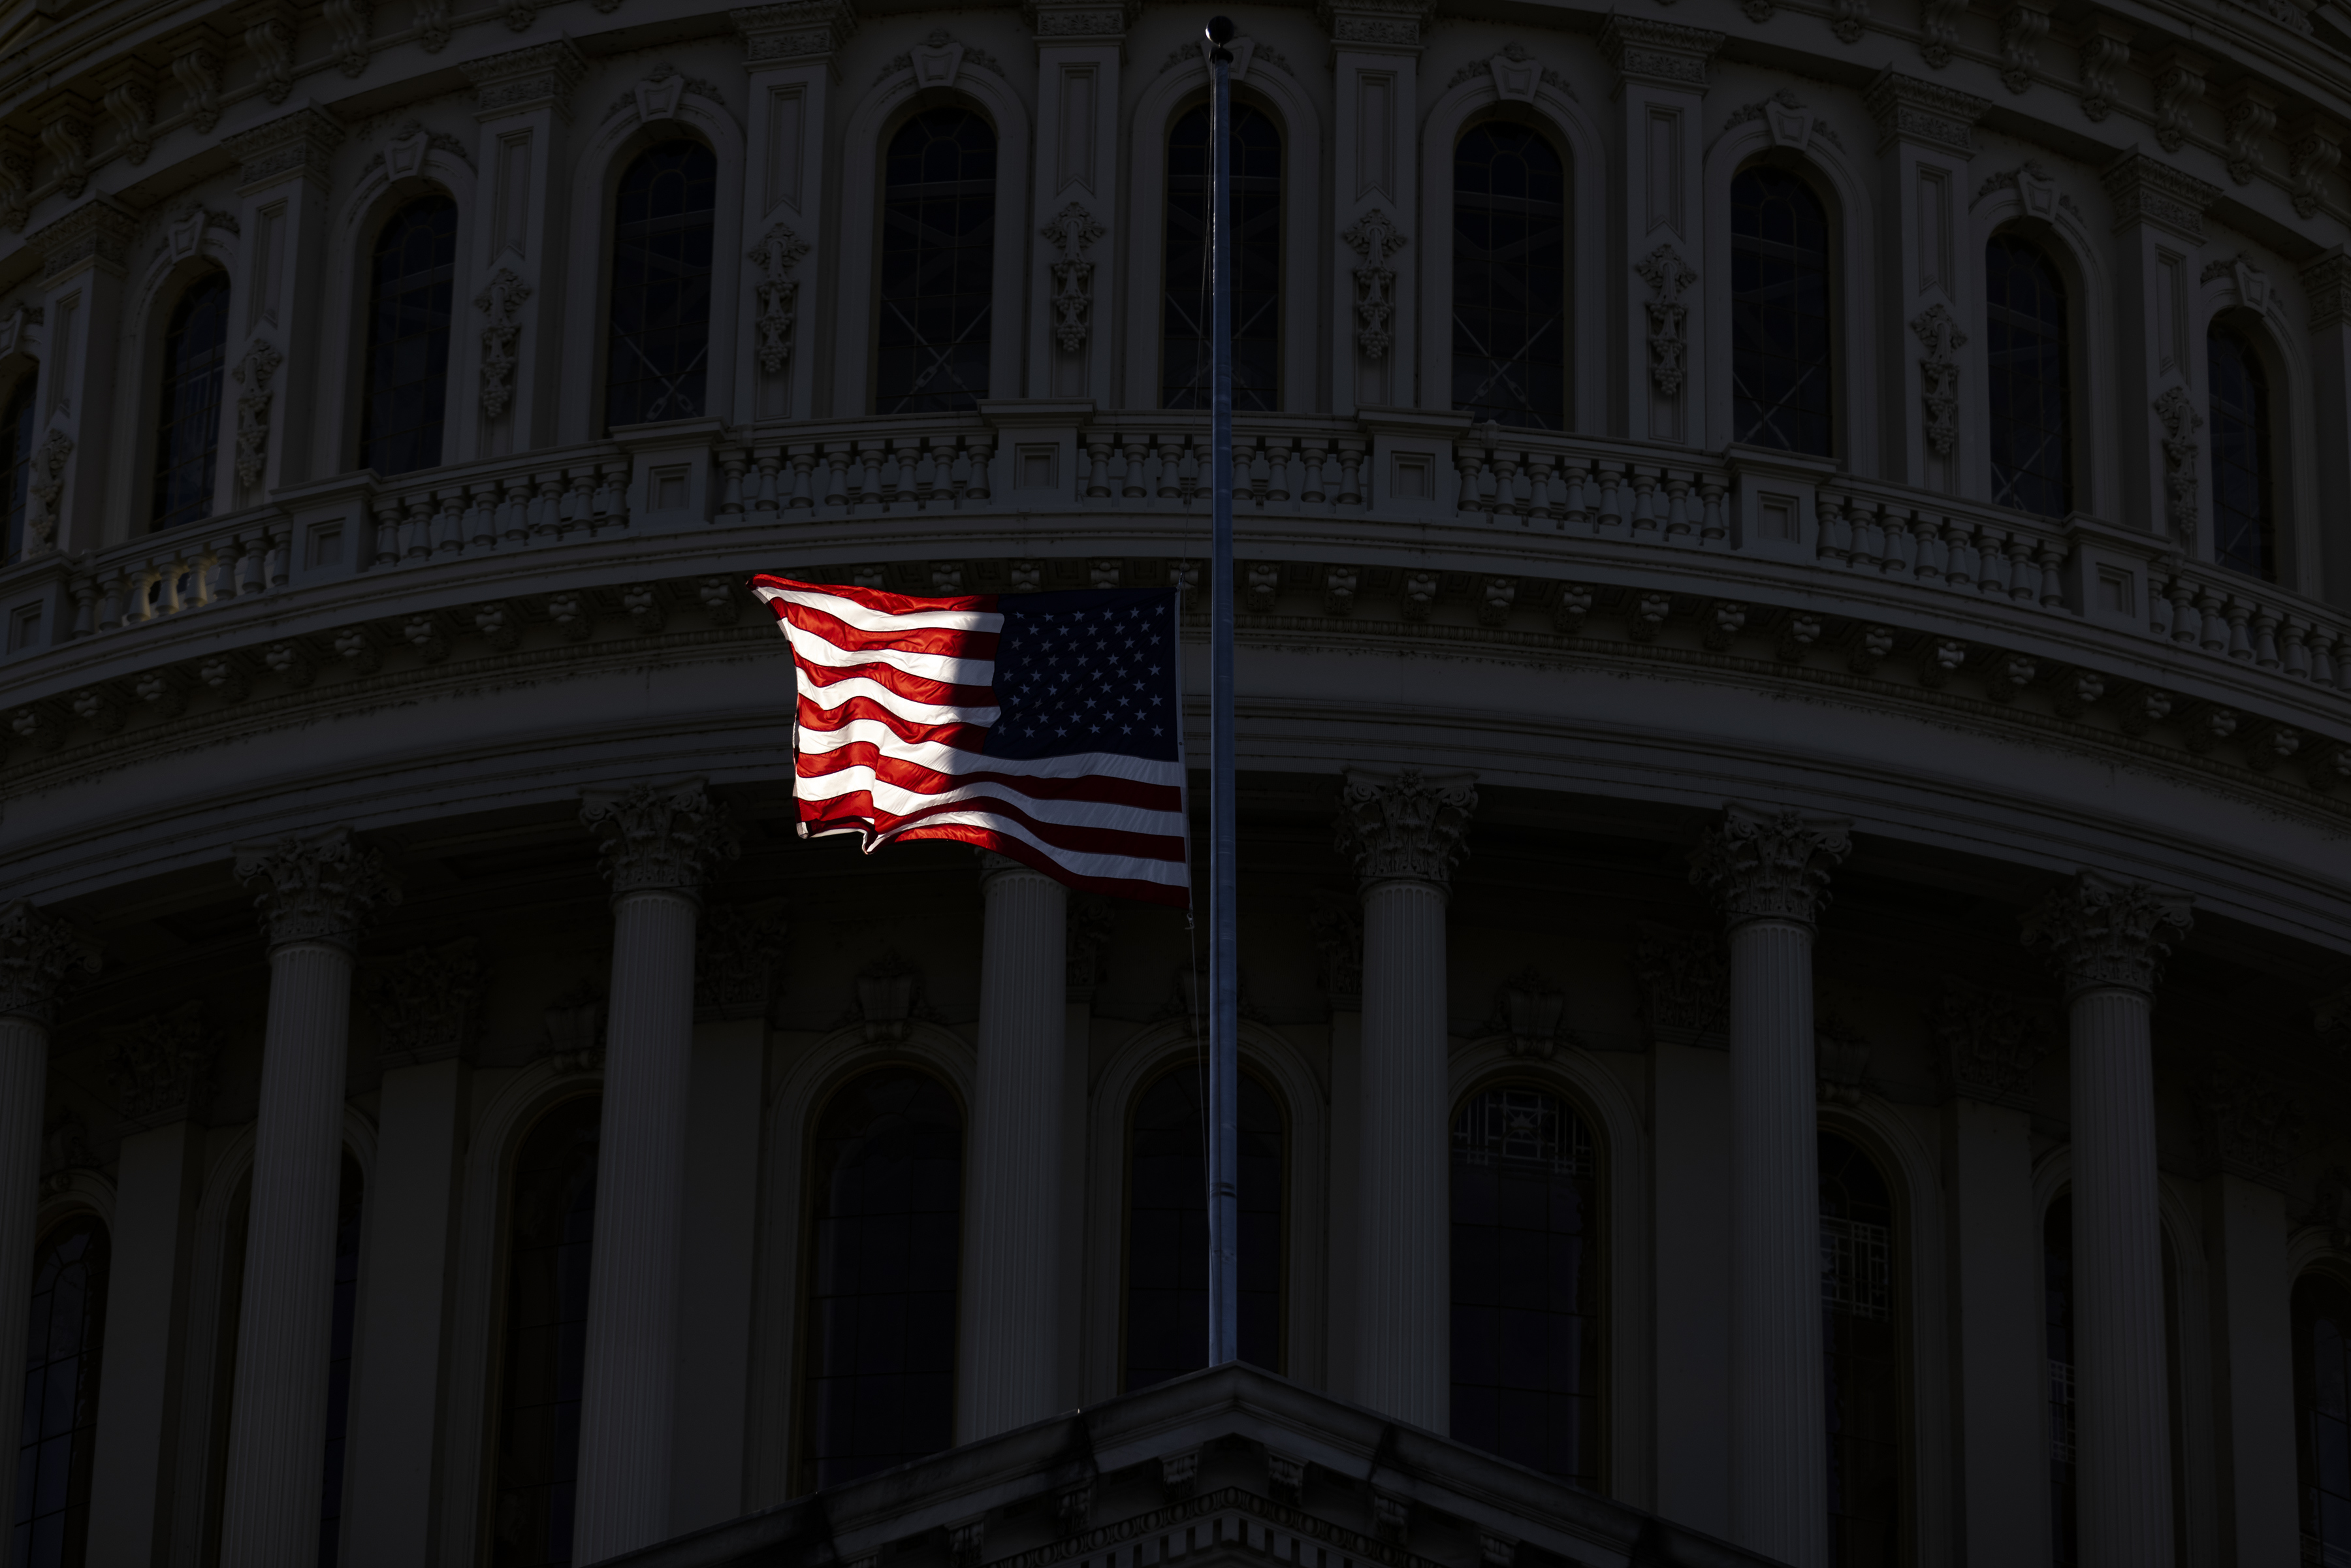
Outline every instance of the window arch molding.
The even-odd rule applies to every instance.
[[[601,1067],[585,1070],[559,1065],[553,1057],[542,1056],[517,1071],[486,1105],[468,1137],[463,1181],[447,1354],[448,1377],[442,1451],[444,1504],[440,1527],[442,1555],[452,1563],[472,1561],[478,1552],[481,1500],[487,1484],[487,1442],[493,1419],[499,1334],[498,1296],[506,1259],[499,1246],[509,1188],[507,1181],[522,1145],[545,1113],[566,1099],[602,1092]]]
[[[1003,77],[967,62],[947,87],[922,87],[910,65],[879,83],[854,110],[837,144],[842,153],[837,185],[841,210],[832,277],[835,317],[831,336],[831,365],[818,375],[818,385],[830,391],[830,404],[809,412],[837,416],[857,415],[870,407],[876,375],[873,345],[885,156],[892,139],[913,116],[930,109],[958,108],[976,111],[997,136],[996,214],[991,272],[989,384],[991,398],[1019,396],[1029,335],[1021,329],[1029,287],[1027,266],[1032,252],[1041,258],[1045,248],[1031,232],[1029,162],[1032,133],[1028,112]]]
[[[123,360],[135,371],[119,381],[114,411],[115,430],[129,433],[131,466],[108,484],[103,545],[122,543],[149,531],[152,496],[152,481],[159,438],[157,415],[164,370],[166,340],[174,311],[189,289],[215,273],[228,278],[229,326],[224,348],[227,367],[233,370],[254,334],[243,325],[250,311],[244,280],[238,274],[237,236],[207,224],[190,255],[175,259],[168,245],[156,255],[134,288],[125,289]],[[235,382],[225,383],[221,405],[212,514],[217,517],[235,507]],[[58,421],[78,441],[78,421]]]
[[[1453,269],[1451,235],[1456,149],[1463,135],[1485,120],[1505,120],[1534,128],[1552,144],[1566,169],[1569,197],[1569,433],[1598,434],[1604,429],[1610,370],[1604,353],[1578,350],[1608,342],[1605,278],[1607,220],[1605,140],[1575,101],[1542,80],[1531,103],[1501,99],[1489,78],[1472,78],[1439,97],[1421,123],[1420,211],[1433,237],[1417,256],[1418,297],[1430,303],[1416,320],[1416,338],[1422,408],[1450,413]],[[1334,340],[1344,345],[1352,329],[1353,285],[1343,264],[1335,287],[1343,308],[1334,325]],[[1399,313],[1415,308],[1410,298],[1399,301]]]
[[[172,1562],[200,1563],[208,1531],[215,1528],[220,1479],[227,1455],[217,1436],[225,1433],[233,1393],[221,1354],[228,1270],[231,1231],[254,1164],[255,1127],[249,1124],[204,1164],[191,1260],[179,1433],[180,1453],[172,1515]],[[365,1193],[377,1188],[377,1134],[373,1124],[347,1104],[342,1118],[342,1152],[359,1166]],[[366,1296],[362,1289],[354,1324],[352,1365],[363,1368],[366,1345]],[[367,1278],[367,1253],[375,1227],[362,1219],[360,1278]]]
[[[2294,1304],[2304,1283],[2316,1278],[2351,1293],[2351,1262],[2334,1248],[2327,1231],[2319,1226],[2298,1226],[2288,1242],[2284,1288],[2292,1328],[2287,1360],[2290,1405],[2293,1412],[2291,1489],[2291,1517],[2296,1531],[2306,1539],[2304,1503],[2309,1478],[2304,1467],[2304,1423],[2307,1412],[2304,1396],[2303,1348],[2301,1343],[2302,1320]]]
[[[1991,494],[1988,389],[1990,384],[1985,268],[1986,249],[1994,238],[2007,234],[2032,244],[2052,262],[2068,291],[2068,361],[2072,382],[2074,511],[2105,517],[2118,508],[2119,468],[2114,442],[2091,439],[2092,433],[2114,428],[2116,366],[2112,313],[2093,304],[2115,297],[2112,273],[2095,236],[2074,208],[2057,203],[2047,218],[2034,214],[2012,184],[1993,189],[1968,214],[1963,236],[1955,238],[1953,308],[1970,340],[1959,350],[1962,373],[1959,403],[1960,494],[1967,498],[1988,503]]]
[[[344,293],[334,303],[341,320],[321,335],[322,358],[315,385],[319,401],[313,472],[348,473],[359,462],[370,291],[369,257],[385,225],[409,203],[438,193],[457,205],[457,234],[442,465],[466,463],[481,455],[478,417],[479,313],[471,303],[479,287],[475,210],[478,185],[472,169],[450,152],[427,144],[415,175],[395,181],[381,162],[368,171],[339,214],[328,239],[326,277],[343,280]]]
[[[746,158],[743,132],[730,112],[693,92],[681,93],[674,118],[643,122],[633,99],[614,109],[586,140],[574,166],[567,270],[559,325],[549,325],[553,305],[541,295],[536,315],[539,331],[559,331],[559,343],[534,346],[528,327],[517,347],[521,365],[558,363],[581,372],[561,375],[552,420],[557,442],[566,444],[602,439],[615,223],[621,185],[638,155],[669,141],[699,141],[711,150],[716,164],[709,339],[705,416],[732,420],[738,406],[739,329],[750,318],[744,313],[744,202]],[[549,414],[533,411],[522,399],[527,375],[517,370],[516,406],[507,417],[517,422],[517,445],[522,444],[521,421],[544,430]],[[478,408],[477,388],[464,406]],[[496,269],[486,260],[484,277]]]
[[[1177,1018],[1142,1030],[1114,1056],[1090,1093],[1088,1105],[1087,1272],[1083,1286],[1083,1397],[1088,1403],[1115,1396],[1120,1389],[1128,1153],[1132,1119],[1140,1096],[1169,1069],[1196,1057],[1199,1049],[1187,1020]],[[1331,1282],[1325,1271],[1324,1212],[1329,1125],[1327,1088],[1303,1057],[1275,1029],[1243,1019],[1238,1041],[1244,1067],[1270,1089],[1287,1115],[1284,1345],[1288,1375],[1311,1386],[1325,1386],[1332,1373],[1325,1324]]]
[[[1280,391],[1282,413],[1308,413],[1324,405],[1331,382],[1328,367],[1317,363],[1320,258],[1329,248],[1334,268],[1348,252],[1333,237],[1326,242],[1321,225],[1321,118],[1294,78],[1271,64],[1255,64],[1234,88],[1234,98],[1270,116],[1283,141]],[[1152,412],[1161,408],[1160,343],[1168,139],[1179,117],[1206,100],[1208,86],[1205,61],[1196,77],[1189,68],[1159,75],[1139,95],[1133,113],[1120,272],[1123,293],[1124,381],[1128,408]],[[1417,224],[1416,215],[1399,211],[1399,223]],[[1353,285],[1348,279],[1343,298],[1352,301]],[[1350,333],[1336,340],[1342,349],[1353,341]],[[1417,245],[1420,235],[1408,225],[1406,234]]]
[[[946,1085],[964,1113],[967,1140],[977,1066],[973,1046],[942,1026],[914,1019],[901,1041],[868,1041],[861,1025],[834,1030],[800,1053],[770,1095],[762,1121],[760,1190],[762,1209],[758,1242],[746,1425],[746,1509],[767,1507],[793,1496],[797,1451],[803,1297],[809,1145],[824,1110],[842,1086],[875,1068],[904,1066],[927,1073]]]
[[[2317,559],[2314,523],[2307,517],[2317,509],[2303,499],[2315,495],[2314,376],[2301,335],[2285,322],[2282,289],[2297,284],[2283,267],[2264,267],[2269,283],[2258,308],[2241,294],[2234,270],[2223,268],[2200,283],[2191,320],[2189,389],[2193,404],[2207,423],[2198,431],[2199,533],[2194,558],[2210,565],[2216,562],[2215,478],[2209,340],[2214,327],[2232,329],[2251,346],[2268,380],[2270,401],[2270,457],[2276,557],[2273,579],[2280,588],[2294,589],[2305,576],[2300,564]],[[2157,473],[2158,507],[2161,448],[2152,443]]]
[[[1866,174],[1849,164],[1834,145],[1816,134],[1802,152],[1774,147],[1767,123],[1760,120],[1731,127],[1705,151],[1699,191],[1688,198],[1711,217],[1704,225],[1703,259],[1697,263],[1703,319],[1690,329],[1704,351],[1703,406],[1686,409],[1685,440],[1713,448],[1732,438],[1736,429],[1732,373],[1731,289],[1734,243],[1729,220],[1732,183],[1750,168],[1771,166],[1802,180],[1820,202],[1829,226],[1830,282],[1843,302],[1831,319],[1831,458],[1797,456],[1800,461],[1834,463],[1838,471],[1864,476],[1879,473],[1878,375],[1868,350],[1872,334],[1844,329],[1839,319],[1875,320],[1876,208]],[[1646,384],[1646,357],[1630,358],[1627,371],[1635,390]],[[1646,290],[1634,287],[1635,301],[1646,298]]]

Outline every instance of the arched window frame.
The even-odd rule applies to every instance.
[[[1232,107],[1235,138],[1230,214],[1238,240],[1232,255],[1231,333],[1234,409],[1243,418],[1283,409],[1289,390],[1281,381],[1291,302],[1281,287],[1284,256],[1296,236],[1288,231],[1283,197],[1292,171],[1280,120],[1246,96],[1236,96]],[[1154,408],[1207,413],[1211,395],[1213,304],[1207,289],[1214,184],[1207,167],[1213,141],[1210,100],[1200,96],[1173,117],[1162,154],[1161,251],[1156,319],[1149,354],[1155,368]],[[1186,175],[1185,204],[1197,200],[1196,227],[1186,230],[1170,215],[1179,193],[1176,171],[1180,162],[1199,171]],[[1266,319],[1265,290],[1251,288],[1260,248],[1270,244],[1273,253],[1270,322]],[[1268,179],[1276,185],[1270,203],[1256,182]],[[1352,386],[1355,376],[1352,358],[1339,384]],[[1263,158],[1268,132],[1276,141],[1275,158]],[[1269,396],[1261,368],[1270,362],[1274,383]],[[1173,351],[1171,339],[1195,345],[1186,354]],[[1252,346],[1270,340],[1270,356]],[[1190,149],[1179,156],[1179,136],[1186,139]],[[1183,325],[1197,326],[1196,334],[1174,330]]]
[[[747,402],[757,365],[741,352],[751,315],[746,260],[743,131],[728,110],[688,89],[681,93],[674,117],[646,124],[633,98],[614,107],[584,140],[574,170],[561,318],[551,321],[549,299],[535,301],[538,333],[557,340],[546,343],[527,326],[518,341],[515,406],[508,414],[519,446],[523,432],[543,430],[550,416],[558,444],[584,443],[604,437],[614,240],[620,187],[635,158],[656,145],[680,138],[703,141],[716,159],[710,328],[704,418],[733,420]],[[543,372],[549,364],[593,367],[591,374],[554,376],[547,408],[533,403],[524,396],[535,365]],[[469,383],[466,405],[476,406]],[[803,322],[810,307],[803,292]]]
[[[1328,364],[1318,363],[1317,303],[1330,301],[1332,321],[1352,321],[1352,251],[1338,243],[1330,251],[1315,238],[1320,233],[1321,113],[1294,78],[1276,66],[1253,64],[1234,85],[1234,98],[1269,114],[1282,136],[1283,153],[1280,393],[1282,413],[1310,413],[1322,406],[1332,382]],[[1164,72],[1144,88],[1135,101],[1128,146],[1126,215],[1121,238],[1125,340],[1124,377],[1127,407],[1142,410],[1160,409],[1160,345],[1168,139],[1179,117],[1207,99],[1207,73],[1205,62]],[[1331,340],[1352,361],[1352,326]],[[1321,281],[1326,255],[1332,268],[1328,294]]]
[[[175,256],[168,245],[152,256],[144,271],[124,284],[123,296],[122,374],[117,384],[114,404],[115,427],[132,465],[128,482],[109,484],[104,507],[104,539],[91,542],[100,547],[146,536],[152,529],[152,486],[165,340],[173,311],[191,284],[214,272],[229,277],[229,324],[225,351],[230,370],[252,333],[244,329],[251,306],[238,274],[237,236],[214,224],[200,229],[194,248],[184,256]],[[235,381],[224,387],[214,477],[214,515],[218,517],[235,506]],[[45,387],[44,408],[55,400]]]
[[[2291,590],[2301,582],[2300,563],[2313,559],[2302,497],[2315,494],[2312,456],[2315,436],[2311,369],[2297,332],[2285,329],[2279,297],[2279,271],[2268,272],[2269,285],[2249,301],[2234,268],[2220,268],[2203,281],[2190,349],[2189,401],[2206,424],[2193,433],[2198,444],[2198,535],[2193,552],[2204,561],[2219,567],[2214,462],[2216,444],[2210,388],[2210,336],[2215,326],[2231,329],[2246,341],[2264,372],[2270,402],[2268,434],[2273,556],[2266,580]],[[2160,508],[2162,449],[2154,440],[2155,497]]]
[[[1452,412],[1453,347],[1451,327],[1455,306],[1455,225],[1458,148],[1463,139],[1484,125],[1499,123],[1525,129],[1539,136],[1561,162],[1564,213],[1562,295],[1560,303],[1563,361],[1563,406],[1559,434],[1579,429],[1580,387],[1578,298],[1580,224],[1578,168],[1573,145],[1552,118],[1528,104],[1512,100],[1496,102],[1463,118],[1453,132],[1451,154],[1446,161],[1443,206],[1426,203],[1425,210],[1443,217],[1442,248],[1445,253],[1441,268],[1432,267],[1432,284],[1442,277],[1444,294],[1429,293],[1433,307],[1441,301],[1447,330],[1442,354],[1421,366],[1422,378],[1437,375],[1443,381],[1444,410]]]
[[[989,367],[990,398],[1019,396],[1027,334],[1021,329],[1033,244],[1038,268],[1045,267],[1049,247],[1034,237],[1030,202],[1031,122],[1027,109],[1002,77],[967,59],[948,85],[924,86],[911,67],[885,77],[853,109],[839,142],[842,161],[836,175],[841,202],[833,317],[829,335],[831,373],[818,382],[829,395],[819,414],[852,415],[873,407],[874,363],[872,352],[885,158],[890,141],[907,120],[926,109],[953,106],[975,110],[993,127],[998,142]],[[933,421],[971,419],[961,414],[907,416]],[[813,347],[820,334],[803,329],[803,342]],[[998,461],[1009,465],[1009,453],[999,453]],[[1095,214],[1107,227],[1112,216]]]
[[[154,514],[154,474],[162,440],[161,413],[165,389],[171,329],[176,312],[193,290],[217,277],[227,284],[223,349],[223,386],[216,412],[214,467],[208,517],[219,517],[235,507],[235,382],[227,378],[238,360],[242,338],[238,328],[245,305],[233,267],[225,256],[220,265],[209,266],[195,260],[172,270],[171,286],[159,290],[142,357],[145,362],[133,428],[137,431],[138,465],[122,486],[128,528],[134,538],[159,528]]]
[[[1905,1173],[1884,1143],[1874,1122],[1823,1114],[1818,1118],[1818,1134],[1842,1139],[1870,1162],[1887,1193],[1891,1218],[1889,1244],[1890,1313],[1896,1345],[1896,1398],[1900,1441],[1896,1461],[1899,1493],[1899,1552],[1907,1558],[1916,1555],[1920,1536],[1918,1497],[1921,1479],[1917,1356],[1918,1303],[1914,1224]]]
[[[447,193],[427,189],[397,203],[376,227],[375,238],[368,248],[360,326],[360,444],[357,462],[381,474],[416,474],[447,465],[451,436],[458,411],[450,399],[452,361],[460,339],[458,309],[465,302],[455,289],[459,274],[456,259],[465,239],[463,212]],[[405,225],[427,204],[446,204],[449,208],[451,248],[448,315],[443,334],[442,416],[428,445],[434,460],[395,470],[386,470],[383,461],[392,453],[370,451],[367,424],[373,407],[373,382],[378,364],[373,337],[377,314],[381,303],[377,270],[377,250],[394,224]],[[413,427],[420,437],[426,425]],[[430,386],[429,375],[420,385]]]
[[[2305,1231],[2302,1245],[2291,1249],[2288,1263],[2288,1299],[2292,1337],[2290,1345],[2295,1464],[2293,1480],[2294,1525],[2306,1547],[2311,1539],[2307,1529],[2306,1500],[2312,1479],[2308,1465],[2310,1386],[2305,1377],[2304,1324],[2295,1302],[2306,1281],[2321,1278],[2351,1296],[2351,1270],[2334,1251],[2325,1230]]]
[[[1990,245],[2004,241],[2031,249],[2054,273],[2064,295],[2063,392],[2066,431],[2063,455],[2067,497],[2064,513],[2054,515],[2011,508],[2050,524],[2062,521],[2064,516],[2087,511],[2090,486],[2084,417],[2085,358],[2083,342],[2088,302],[2080,287],[2078,274],[2064,244],[2056,242],[2045,225],[2025,220],[2001,225],[1993,232],[1976,258],[1982,278],[1978,291],[1986,327],[1980,348],[1982,373],[1976,378],[1983,392],[1972,401],[1982,404],[1985,453],[1983,460],[1994,505],[2002,505],[1991,446],[1991,397]]]
[[[1760,119],[1729,128],[1705,151],[1700,190],[1684,198],[1705,211],[1703,260],[1692,264],[1698,272],[1704,319],[1691,322],[1693,366],[1702,342],[1706,368],[1699,410],[1685,398],[1686,441],[1711,447],[1737,439],[1732,370],[1732,311],[1733,238],[1729,216],[1733,180],[1750,167],[1768,163],[1803,180],[1821,204],[1828,225],[1829,287],[1840,304],[1830,319],[1831,455],[1784,453],[1790,462],[1865,476],[1876,473],[1880,464],[1879,382],[1868,355],[1871,334],[1845,330],[1844,320],[1875,320],[1877,266],[1872,250],[1879,222],[1872,192],[1876,169],[1858,170],[1835,145],[1815,132],[1801,150],[1775,146],[1767,122]],[[1627,329],[1627,371],[1636,387],[1649,385],[1645,331]]]
[[[987,350],[971,358],[987,365],[987,387],[973,394],[975,402],[1006,395],[1007,390],[995,379],[997,338],[1008,331],[1018,332],[1017,323],[1001,319],[996,309],[1001,295],[992,273],[998,247],[994,226],[1000,220],[1007,173],[1002,165],[1000,140],[990,119],[969,105],[946,99],[911,105],[892,123],[881,144],[880,188],[876,197],[881,229],[875,250],[875,277],[882,277],[893,251],[889,208],[904,190],[890,183],[890,154],[898,139],[926,116],[973,117],[994,142],[990,179],[988,245],[957,248],[988,251],[990,267],[986,310]],[[867,401],[862,411],[886,417],[953,418],[970,410],[884,412],[884,402],[913,398],[911,388],[893,391],[885,381],[885,320],[893,304],[876,287],[867,354]],[[941,389],[926,392],[925,396],[954,395]]]

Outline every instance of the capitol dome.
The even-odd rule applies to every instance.
[[[654,0],[23,0],[0,24],[0,1364],[25,1348],[20,1452],[1,1472],[19,1568],[1126,1567],[1264,1558],[1303,1568],[2351,1566],[2351,12],[2341,0],[1715,0],[1232,6],[1240,981],[1240,1365],[1207,1368],[1201,1003],[1206,945],[1180,909],[1072,888],[1019,857],[798,831],[792,660],[751,574],[927,598],[1178,588],[1197,863],[1207,820],[1208,6],[798,0],[739,10]]]

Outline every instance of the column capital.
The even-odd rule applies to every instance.
[[[1363,888],[1385,881],[1418,881],[1447,888],[1453,866],[1468,853],[1462,841],[1478,803],[1474,773],[1431,774],[1412,768],[1394,772],[1349,768],[1343,776],[1336,834],[1336,849],[1354,859]]]
[[[1055,881],[1050,873],[1021,861],[994,851],[979,850],[977,855],[980,880],[983,889],[998,877],[1020,873]]]
[[[663,785],[642,784],[621,789],[583,790],[581,822],[601,836],[605,872],[615,897],[636,892],[674,891],[694,895],[716,866],[739,856],[739,841],[722,804],[711,800],[702,779]]]
[[[46,1027],[54,1022],[55,1009],[74,969],[95,972],[101,967],[99,946],[67,922],[38,908],[26,899],[0,906],[0,1015],[22,1018]]]
[[[784,0],[778,4],[733,10],[727,14],[746,42],[746,65],[753,68],[827,59],[852,37],[861,20],[852,0]]]
[[[571,93],[585,73],[586,62],[576,47],[566,37],[467,63],[461,68],[475,89],[477,118],[484,120],[549,108],[569,120]]]
[[[2193,925],[2189,897],[2094,871],[2082,871],[2070,885],[2052,892],[2020,921],[2024,945],[2043,953],[2064,983],[2069,997],[2092,988],[2119,988],[2151,996],[2162,960],[2174,942],[2186,936]]]
[[[273,950],[298,943],[319,942],[350,949],[380,907],[399,903],[400,892],[382,854],[341,826],[236,847],[234,870],[238,879],[253,888],[268,946]]]
[[[110,1033],[107,1069],[116,1092],[118,1110],[127,1127],[144,1130],[202,1113],[210,1084],[210,1070],[219,1044],[219,1032],[211,1025],[202,1002],[191,1001],[171,1010],[152,1014]]]
[[[1850,820],[1783,810],[1774,812],[1731,801],[1689,855],[1691,883],[1710,891],[1723,909],[1729,927],[1758,920],[1780,920],[1812,925],[1827,900],[1829,874],[1850,851]]]
[[[1707,90],[1709,60],[1725,40],[1722,33],[1670,23],[1630,17],[1612,11],[1604,23],[1600,37],[1601,47],[1620,79],[1702,94]]]

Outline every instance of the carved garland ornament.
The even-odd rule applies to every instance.
[[[532,294],[531,287],[510,268],[501,267],[474,301],[488,319],[482,334],[482,404],[485,416],[496,420],[507,411],[512,397],[521,306]]]
[[[1395,272],[1386,260],[1408,243],[1391,217],[1375,205],[1341,236],[1364,259],[1353,270],[1358,346],[1367,359],[1376,361],[1384,358],[1394,340],[1391,326],[1395,308]]]
[[[1656,295],[1647,305],[1649,323],[1648,341],[1651,376],[1658,392],[1669,397],[1677,395],[1685,378],[1687,307],[1681,299],[1698,277],[1669,245],[1662,244],[1635,265],[1635,270]]]
[[[1945,305],[1937,302],[1910,322],[1911,329],[1927,348],[1920,362],[1928,444],[1938,456],[1949,457],[1955,444],[1959,367],[1956,350],[1967,344],[1967,337]]]
[[[2152,407],[2166,429],[2162,443],[2167,463],[2167,517],[2176,540],[2193,538],[2199,509],[2199,490],[2196,466],[2200,445],[2192,434],[2204,423],[2185,390],[2175,384],[2156,400]]]
[[[55,547],[67,462],[74,449],[73,440],[61,430],[51,430],[34,454],[27,488],[37,507],[28,510],[27,527],[30,536],[26,551],[27,555],[41,553]]]
[[[220,1037],[207,1020],[202,1002],[191,1001],[172,1009],[151,1015],[112,1034],[107,1066],[121,1114],[131,1122],[156,1124],[183,1117],[202,1108]]]
[[[270,382],[285,356],[266,339],[256,339],[232,374],[246,389],[237,399],[237,449],[235,466],[241,486],[250,488],[259,482],[266,466],[272,395]]]
[[[748,253],[748,259],[760,270],[756,290],[758,310],[757,325],[759,335],[758,361],[765,374],[781,374],[789,365],[794,344],[799,282],[789,275],[810,248],[788,225],[775,224]]]
[[[1081,204],[1071,201],[1040,232],[1061,254],[1050,266],[1052,283],[1051,301],[1056,316],[1055,338],[1062,351],[1075,354],[1084,348],[1090,333],[1091,285],[1094,264],[1083,258],[1091,245],[1108,232]]]

